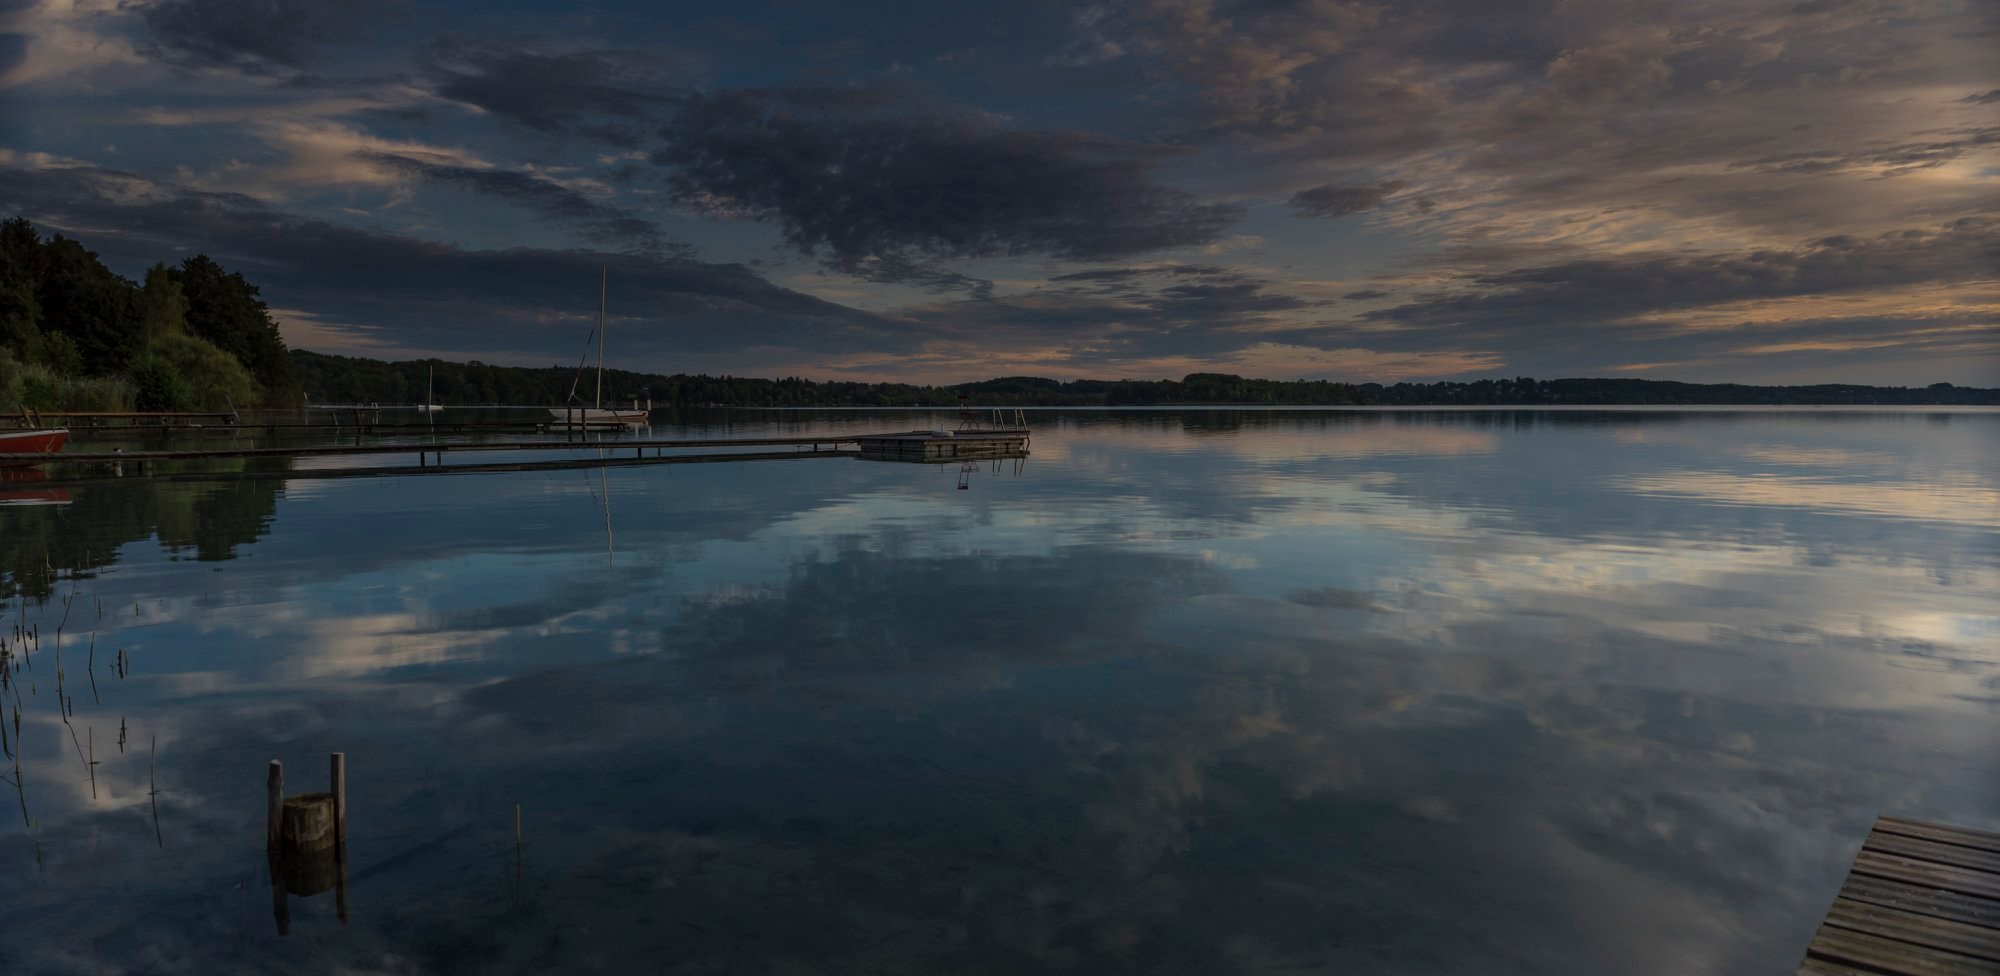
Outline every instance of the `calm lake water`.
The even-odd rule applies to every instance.
[[[25,789],[0,788],[0,971],[11,973],[1790,973],[1874,816],[1890,813],[2000,829],[2000,413],[1796,411],[1041,412],[1028,460],[931,467],[841,458],[435,477],[306,479],[285,462],[237,462],[231,479],[0,483],[0,499],[69,501],[0,508],[6,619],[42,635],[9,677],[4,716]],[[323,788],[328,752],[346,752],[351,812],[347,924],[330,893],[288,899],[289,935],[279,936],[263,845],[265,763],[284,759],[292,792]],[[727,413],[654,433],[759,434],[928,425],[911,413]]]

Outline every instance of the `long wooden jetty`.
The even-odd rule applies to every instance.
[[[155,464],[229,459],[414,456],[415,465],[317,470],[313,475],[335,477],[348,473],[385,474],[444,467],[446,454],[535,451],[542,452],[594,453],[597,457],[560,460],[463,464],[450,466],[455,472],[535,470],[616,462],[758,460],[819,454],[893,460],[932,461],[1025,456],[1028,439],[1026,428],[951,432],[909,432],[883,435],[847,434],[745,438],[672,438],[581,439],[521,441],[401,442],[285,447],[223,447],[185,450],[67,451],[56,454],[0,453],[0,465],[117,465],[120,473],[153,474]],[[739,449],[741,454],[670,455],[666,452],[692,449]],[[759,447],[790,447],[788,452],[750,452]]]
[[[2000,835],[1894,817],[1880,817],[1874,824],[1798,971],[1803,976],[1992,976],[2000,973]]]
[[[239,458],[348,456],[414,454],[420,466],[451,452],[528,451],[571,451],[630,452],[637,458],[650,449],[657,454],[669,449],[778,446],[832,450],[856,440],[852,435],[823,435],[802,437],[760,438],[656,439],[462,442],[447,443],[391,442],[364,444],[282,447],[242,447],[181,450],[98,451],[67,451],[56,454],[0,453],[0,464],[12,463],[57,464],[100,463],[144,464],[157,462]]]

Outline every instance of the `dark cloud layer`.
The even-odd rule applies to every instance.
[[[1399,179],[1370,185],[1324,185],[1300,191],[1292,196],[1290,203],[1301,216],[1335,218],[1378,208],[1384,204],[1391,196],[1407,187],[1407,183]]]
[[[386,151],[366,150],[356,156],[400,175],[497,199],[532,210],[545,219],[571,224],[585,240],[604,245],[624,244],[643,253],[691,255],[691,249],[684,243],[671,240],[654,222],[596,200],[579,191],[533,174],[517,171],[485,169],[450,164]]]
[[[88,243],[116,267],[129,271],[175,254],[205,251],[257,281],[275,304],[344,322],[357,341],[418,350],[473,348],[529,362],[567,358],[594,308],[599,268],[606,268],[613,283],[612,315],[625,323],[620,343],[634,362],[664,363],[679,355],[741,348],[745,344],[827,352],[884,345],[900,325],[774,285],[743,266],[643,254],[531,248],[473,250],[287,214],[242,195],[198,191],[98,168],[49,169],[0,169],[0,202],[51,230],[90,228]]]
[[[1183,264],[1125,268],[1094,268],[1051,277],[1050,286],[1026,294],[993,296],[984,300],[935,303],[902,310],[906,316],[938,336],[1030,349],[1060,342],[1071,364],[1110,375],[1127,375],[1129,363],[1162,357],[1222,357],[1239,351],[1263,338],[1260,330],[1277,327],[1284,315],[1312,310],[1319,303],[1288,293],[1278,282],[1253,274],[1211,265]]]
[[[1535,322],[1557,325],[1611,319],[1652,311],[1695,308],[1729,301],[1849,292],[1927,283],[1967,282],[1988,279],[2000,264],[2000,219],[1966,217],[1938,227],[1906,230],[1867,238],[1835,236],[1807,242],[1793,249],[1700,255],[1642,254],[1524,267],[1474,277],[1477,290],[1464,294],[1441,295],[1368,314],[1373,319],[1484,331]]]
[[[637,144],[641,130],[605,118],[640,120],[660,110],[672,92],[680,72],[668,57],[642,51],[613,49],[563,50],[497,40],[450,35],[438,38],[417,56],[418,64],[440,96],[475,108],[510,123],[545,134],[578,134],[618,144]]]
[[[397,11],[402,0],[168,0],[140,9],[151,39],[147,50],[166,61],[186,68],[231,68],[253,74],[275,74],[305,68],[331,42],[363,36],[369,23]]]
[[[802,90],[729,92],[690,97],[662,133],[669,143],[653,159],[670,168],[673,199],[682,206],[718,217],[746,218],[779,224],[791,245],[845,271],[901,263],[923,268],[929,261],[1033,255],[1072,260],[1104,260],[1213,242],[1241,215],[1237,207],[1206,202],[1156,182],[1153,171],[1161,151],[1082,133],[1011,129],[980,112],[904,103],[895,114],[877,110],[884,96],[870,92]]]

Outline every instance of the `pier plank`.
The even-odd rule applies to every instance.
[[[1878,819],[1872,833],[1900,835],[1987,851],[2000,852],[2000,834],[1884,816]]]
[[[1863,849],[1886,855],[1930,862],[1990,873],[2000,873],[2000,850],[1989,851],[1905,835],[1871,831]]]
[[[1927,914],[1939,918],[1992,928],[2000,928],[2000,900],[1986,899],[1865,876],[1850,875],[1838,895],[1853,901]]]
[[[1882,937],[1823,925],[1809,952],[1823,960],[1858,967],[1864,971],[1902,976],[1994,976],[1994,966],[1989,962]]]
[[[2000,899],[2000,874],[1964,869],[1928,861],[1877,853],[1864,848],[1857,856],[1852,870],[1866,875],[1908,882],[1985,898]]]
[[[1871,905],[1839,897],[1829,912],[1825,924],[2000,963],[2000,930],[1933,917],[1916,912]]]

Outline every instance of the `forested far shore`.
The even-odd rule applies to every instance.
[[[650,400],[658,407],[948,407],[964,401],[980,406],[1295,405],[2000,405],[2000,389],[1964,387],[1941,383],[1919,388],[1835,384],[1804,386],[1759,386],[1606,378],[1538,380],[1526,377],[1459,382],[1376,384],[1251,379],[1220,373],[1194,373],[1177,380],[1058,380],[1035,377],[1006,377],[955,385],[926,385],[648,373],[609,369],[604,374],[605,400],[612,403]],[[295,350],[290,354],[308,398],[316,403],[423,403],[427,394],[442,405],[560,405],[578,390],[587,397],[594,389],[595,377],[566,366],[518,367],[430,359],[392,362]]]

